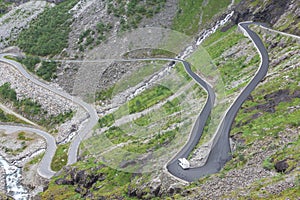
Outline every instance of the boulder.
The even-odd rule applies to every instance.
[[[159,194],[161,187],[162,184],[160,178],[158,177],[154,179],[153,180],[150,184],[150,190],[151,194],[156,195],[154,196],[159,196]]]
[[[182,185],[177,183],[175,183],[171,185],[168,189],[168,193],[171,195],[179,193],[182,191]]]
[[[277,172],[283,173],[287,170],[289,166],[287,162],[287,159],[286,159],[279,161],[275,163],[275,168]]]

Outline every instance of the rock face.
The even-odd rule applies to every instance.
[[[275,167],[276,171],[282,173],[286,172],[286,170],[287,170],[289,166],[287,162],[287,159],[283,159],[285,160],[277,161],[279,162],[275,163]]]
[[[100,173],[96,173],[94,172],[102,168],[104,166],[99,166],[96,168],[88,170],[90,171],[80,170],[75,169],[77,168],[67,167],[65,170],[67,175],[62,178],[56,180],[55,183],[58,185],[71,185],[76,186],[75,192],[79,193],[83,196],[89,196],[92,194],[89,194],[89,189],[93,187],[93,184],[97,182],[97,181],[101,181],[105,180],[105,178],[104,174]]]
[[[180,184],[174,183],[176,184],[173,184],[169,187],[168,192],[170,195],[176,194],[181,192],[183,189],[181,184]]]
[[[259,3],[253,3],[253,1],[246,0],[242,0],[234,9],[235,13],[232,19],[232,23],[236,24],[242,21],[246,21],[250,20],[254,21],[263,22],[273,25],[278,26],[278,21],[280,24],[287,23],[282,21],[282,16],[289,14],[296,17],[291,17],[293,20],[292,24],[296,26],[300,22],[299,13],[300,12],[299,5],[299,1],[295,0],[291,0],[279,1],[275,0],[267,1],[262,0],[258,1],[255,1]],[[284,31],[290,32],[294,34],[299,35],[300,30],[291,26],[287,26]]]
[[[236,14],[236,19],[235,17],[236,22],[251,20],[255,21],[266,22],[273,24],[276,22],[285,11],[288,7],[288,5],[293,1],[291,0],[288,0],[284,1],[272,1],[257,12],[255,12],[255,6],[249,6],[249,3],[244,2],[246,1],[241,1],[236,8],[237,13]],[[259,3],[256,7],[261,6]]]
[[[299,96],[300,91],[298,90],[297,90],[292,93],[287,89],[283,90],[279,90],[275,92],[268,94],[264,96],[264,100],[268,103],[261,104],[245,109],[245,112],[249,112],[256,109],[259,110],[261,110],[267,112],[273,113],[275,112],[275,108],[279,103],[284,102],[288,102],[292,100],[294,98],[299,98],[300,94]]]
[[[157,178],[153,180],[150,186],[150,192],[156,196],[158,196],[161,188],[162,183],[160,179],[159,178],[158,176]]]
[[[128,187],[128,191],[127,193],[129,197],[132,197],[140,199],[144,199],[161,198],[165,195],[168,190],[168,188],[173,188],[173,189],[170,190],[176,189],[173,191],[179,191],[176,188],[182,187],[182,184],[181,186],[177,183],[174,183],[174,181],[173,180],[169,180],[167,176],[166,175],[163,175],[159,176],[153,176],[151,180],[145,183],[144,182],[142,177],[135,182],[131,182],[131,183]],[[174,184],[178,184],[175,188],[174,189],[173,185]]]

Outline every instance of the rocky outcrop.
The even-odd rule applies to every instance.
[[[287,0],[283,1],[273,0],[268,1],[264,0],[250,1],[246,0],[242,0],[239,4],[234,7],[235,13],[232,19],[232,24],[238,24],[239,22],[252,20],[253,21],[264,22],[268,24],[274,25],[278,27],[287,21],[283,20],[287,12],[292,15],[293,23],[292,21],[291,26],[287,26],[284,31],[293,33],[294,34],[299,35],[300,32],[299,28],[296,28],[298,23],[300,22],[299,13],[300,11],[299,6],[299,2],[295,0]]]
[[[289,166],[287,162],[287,159],[286,159],[279,161],[275,163],[275,167],[276,171],[282,173],[286,172],[286,170],[287,170]]]
[[[168,189],[168,193],[169,195],[173,195],[179,193],[183,190],[183,188],[181,184],[175,183],[176,184],[172,184]]]
[[[98,166],[98,167],[90,169],[91,170],[79,170],[75,168],[71,167],[66,167],[64,170],[66,175],[62,178],[57,179],[55,182],[58,185],[71,185],[75,186],[75,192],[79,193],[83,196],[89,196],[93,195],[89,193],[89,189],[93,187],[95,182],[105,180],[105,175],[102,173],[94,173],[97,171],[103,167],[104,166]],[[93,188],[94,189],[98,190],[96,189],[98,188]]]
[[[254,114],[247,120],[243,122],[239,122],[235,125],[238,127],[242,126],[243,125],[248,124],[253,120],[259,118],[262,114],[263,116],[263,112],[266,112],[272,113],[276,112],[276,106],[277,106],[282,102],[289,102],[293,100],[295,98],[300,98],[300,90],[295,90],[295,91],[291,93],[290,90],[286,89],[282,90],[279,90],[275,92],[273,92],[264,96],[264,101],[265,99],[266,103],[258,103],[258,105],[247,108],[244,108],[243,112],[247,113],[252,111],[255,110],[262,111],[262,112],[258,112]],[[253,98],[251,97],[247,98],[252,101],[253,101]]]
[[[292,1],[293,0],[279,1],[274,0],[272,1],[268,1],[271,2],[264,5],[259,3],[256,5],[254,4],[253,3],[251,7],[251,1],[247,1],[243,0],[237,5],[235,9],[236,13],[234,19],[233,19],[235,23],[238,23],[242,21],[246,21],[250,20],[262,22],[267,22],[273,24],[276,22],[285,11],[288,7],[288,6]],[[256,9],[259,8],[261,9]]]

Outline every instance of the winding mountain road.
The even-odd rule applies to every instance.
[[[39,129],[28,127],[23,126],[5,125],[0,125],[0,130],[4,130],[8,132],[9,133],[20,131],[26,131],[34,133],[42,137],[46,140],[47,148],[44,156],[40,162],[38,168],[38,172],[42,177],[47,178],[51,178],[56,172],[55,173],[52,169],[51,171],[51,162],[56,150],[56,142],[54,137],[46,132]]]
[[[97,123],[98,117],[97,113],[94,107],[78,98],[70,95],[49,85],[38,80],[27,72],[20,63],[9,59],[6,59],[5,56],[16,56],[13,54],[0,54],[0,61],[11,65],[17,70],[26,78],[37,85],[55,93],[55,94],[60,96],[78,105],[84,109],[89,115],[89,119],[87,123],[83,126],[78,135],[72,140],[68,153],[68,165],[75,163],[77,161],[77,157],[79,146],[84,137],[88,134]],[[44,168],[45,169],[49,169],[54,154],[49,154],[48,161],[42,162],[40,165],[40,169]],[[46,155],[48,151],[52,152],[56,150],[56,145],[47,146]],[[49,172],[45,177],[45,174],[39,174],[44,177],[51,178],[50,174],[54,174]],[[48,134],[49,139],[50,138],[51,134]],[[47,132],[43,132],[44,136]],[[39,170],[40,172],[44,170]],[[15,127],[18,129],[18,126]],[[35,130],[34,132],[38,133]]]
[[[253,78],[232,104],[226,113],[217,130],[216,136],[213,142],[213,145],[205,165],[200,167],[183,170],[178,163],[178,159],[183,157],[187,158],[190,153],[198,143],[203,131],[204,127],[215,101],[215,95],[213,89],[202,79],[192,71],[189,63],[180,59],[153,59],[136,59],[128,60],[126,61],[149,60],[165,60],[182,62],[187,73],[200,85],[207,91],[208,95],[206,103],[197,119],[193,128],[189,139],[185,146],[180,150],[167,165],[167,169],[170,173],[178,178],[189,182],[194,181],[206,175],[218,172],[230,157],[230,153],[229,134],[232,123],[236,114],[244,101],[245,101],[252,91],[263,78],[266,74],[268,69],[268,54],[262,42],[256,33],[250,30],[248,26],[254,22],[244,22],[239,24],[239,28],[252,40],[260,55],[261,59],[260,67]],[[79,132],[79,133],[72,141],[68,153],[68,165],[75,163],[77,160],[77,155],[80,144],[82,140],[92,129],[96,124],[98,120],[98,116],[95,109],[90,105],[77,98],[50,86],[40,81],[33,77],[23,68],[21,64],[12,60],[5,59],[4,56],[12,54],[2,54],[0,57],[0,61],[7,63],[13,66],[25,77],[34,83],[55,93],[55,94],[72,101],[86,110],[89,115],[89,119],[88,121]],[[47,142],[47,149],[38,169],[39,174],[46,178],[51,178],[54,174],[50,167],[52,159],[55,153],[56,147],[55,139],[49,134],[41,130],[19,126],[8,126],[0,126],[0,128],[8,130],[27,130],[38,134],[45,138]]]
[[[259,23],[249,22],[243,22],[239,24],[239,28],[243,31],[245,35],[251,39],[258,51],[261,59],[260,67],[253,78],[231,105],[226,112],[224,117],[219,125],[216,135],[213,142],[212,148],[209,154],[207,161],[204,166],[184,170],[179,165],[178,159],[183,157],[187,158],[190,153],[198,142],[202,134],[203,129],[209,113],[212,108],[214,97],[210,88],[202,82],[200,78],[195,77],[195,75],[190,69],[188,63],[184,63],[188,73],[200,84],[207,90],[209,97],[204,108],[198,118],[194,127],[193,128],[191,136],[188,142],[182,150],[168,163],[167,168],[170,173],[180,179],[190,182],[198,180],[201,177],[218,172],[230,158],[231,148],[230,150],[229,135],[232,124],[235,117],[242,104],[258,84],[265,76],[267,74],[269,63],[268,53],[263,43],[257,34],[249,29],[248,25],[254,24],[263,25]]]

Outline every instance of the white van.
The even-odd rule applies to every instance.
[[[188,160],[185,158],[179,158],[178,161],[179,161],[179,165],[184,169],[189,169],[190,168],[190,164]]]

